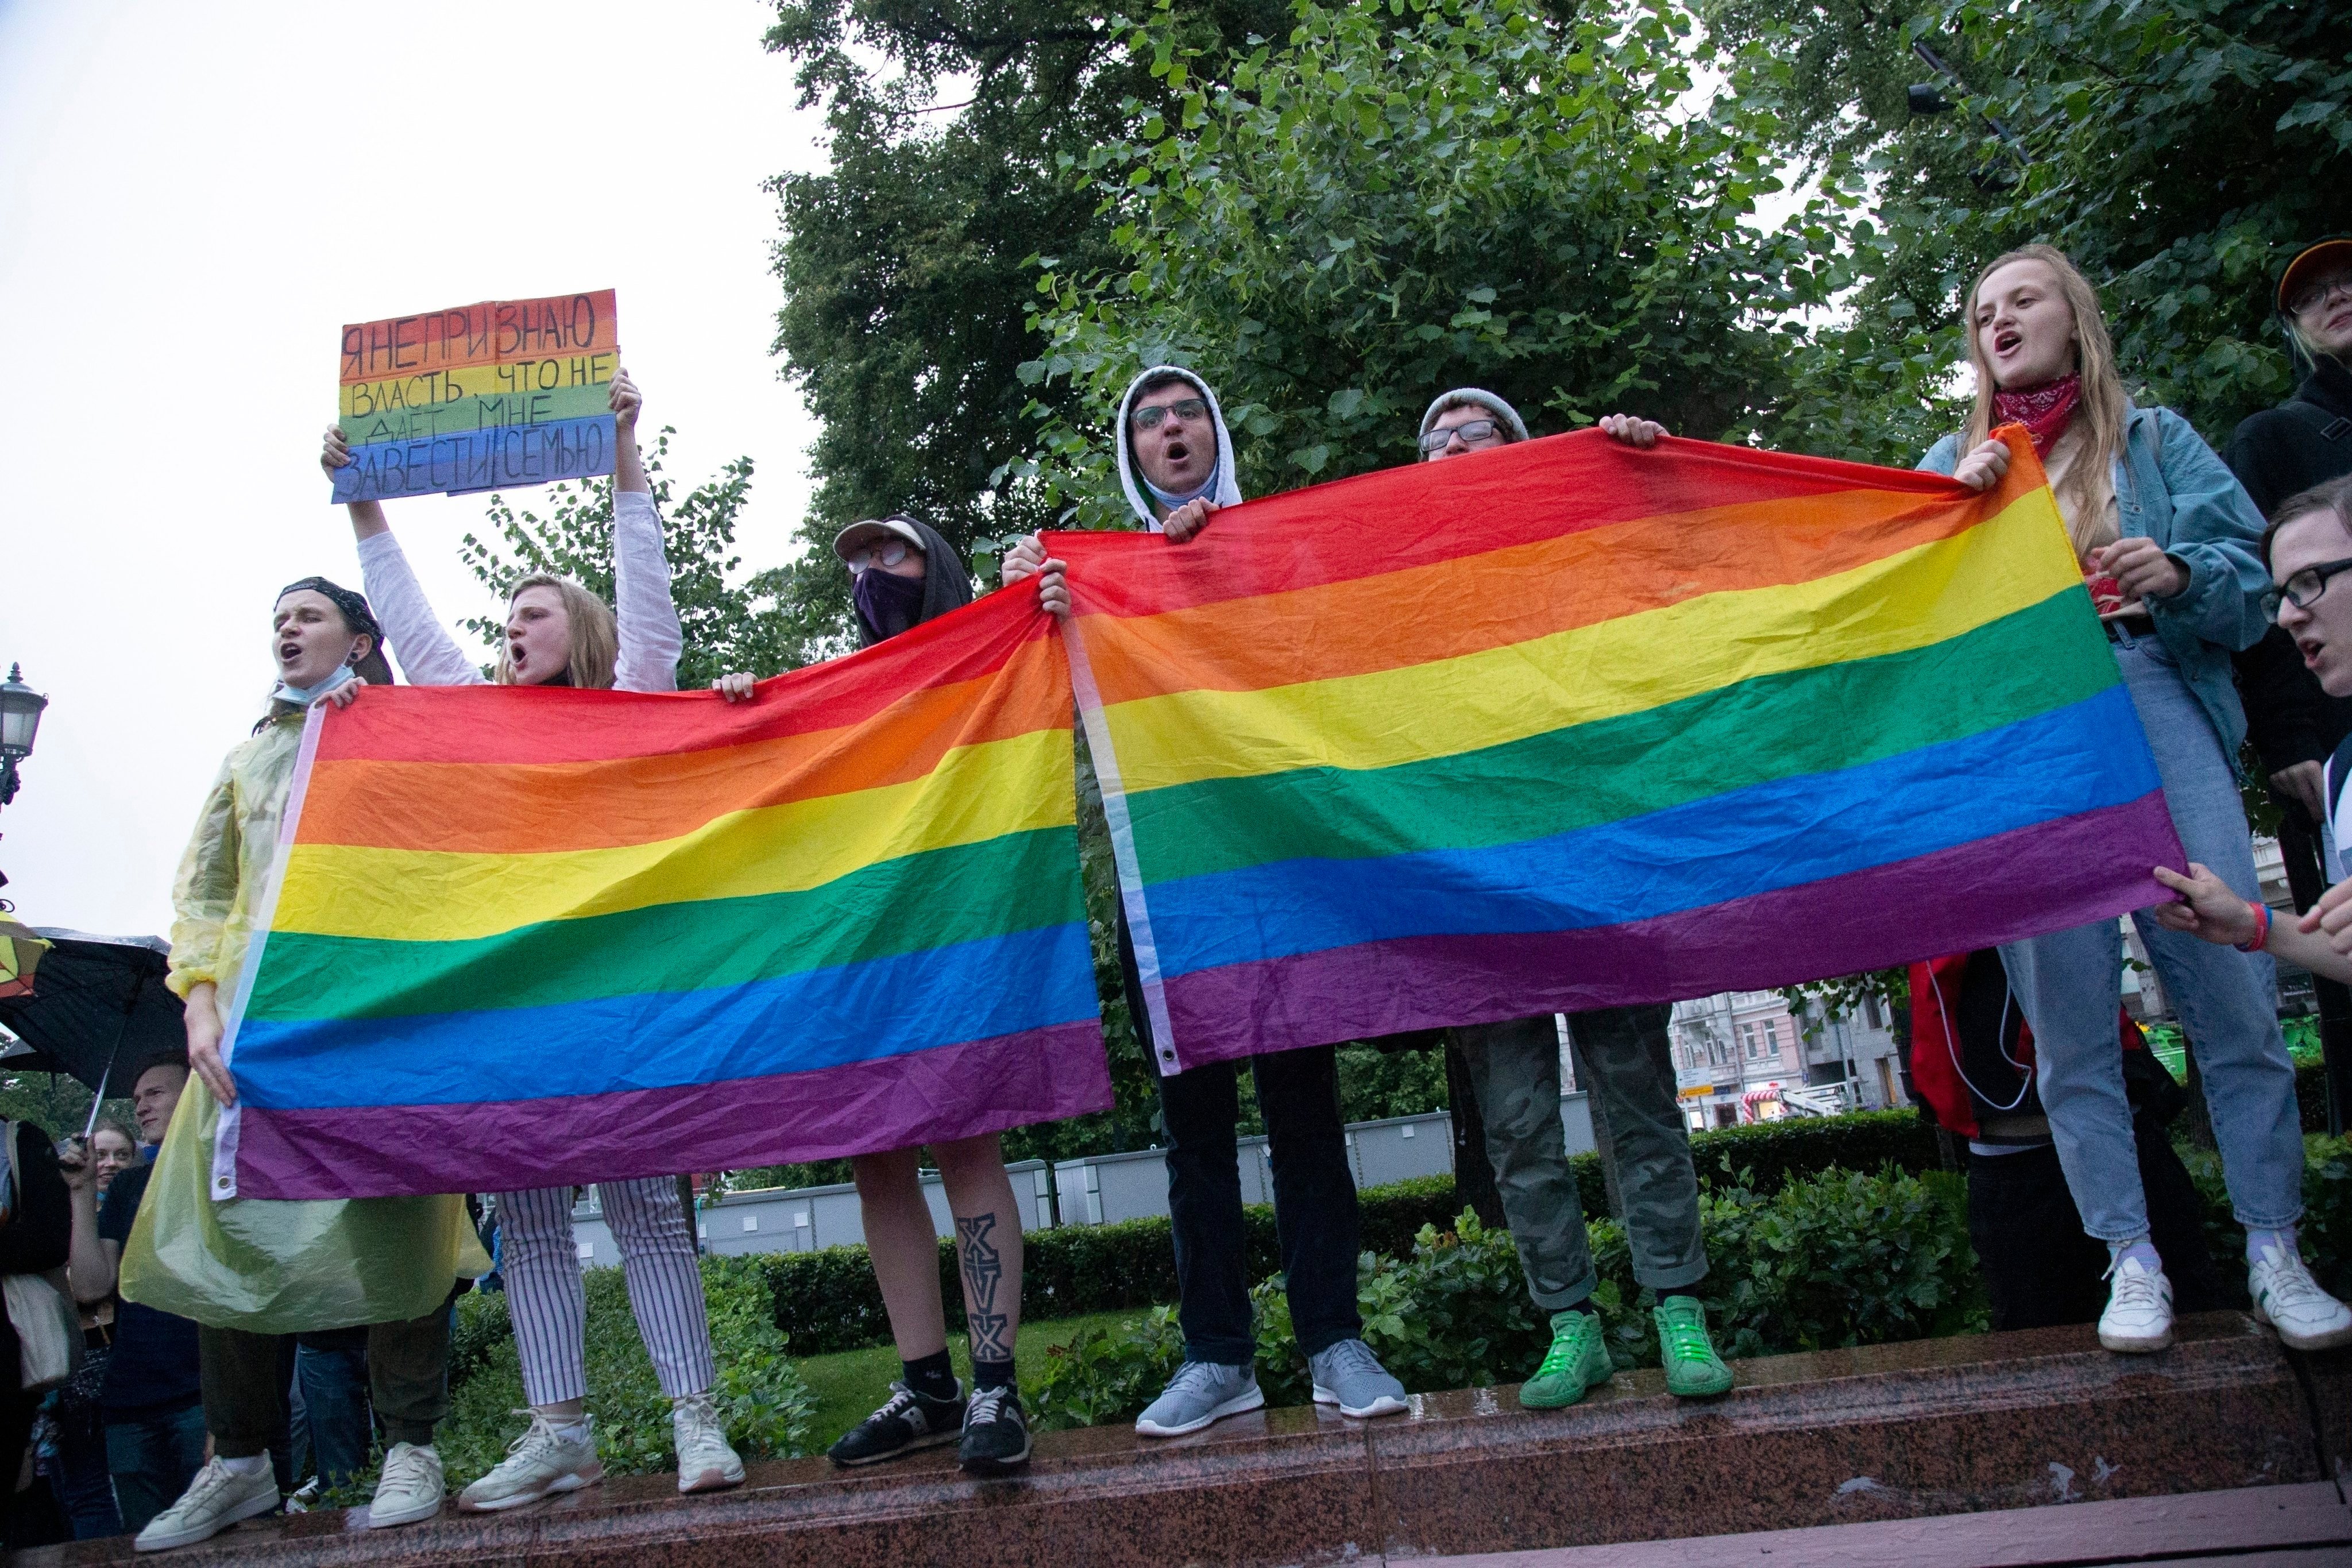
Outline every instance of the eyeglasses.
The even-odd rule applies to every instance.
[[[1422,436],[1419,442],[1421,450],[1426,453],[1443,449],[1454,437],[1458,436],[1468,445],[1489,439],[1498,432],[1499,422],[1492,419],[1476,419],[1446,428],[1435,429]]]
[[[1188,423],[1206,418],[1207,403],[1200,397],[1192,397],[1166,405],[1150,405],[1134,410],[1130,417],[1130,425],[1136,429],[1148,431],[1156,428],[1171,416]]]
[[[2300,315],[2319,307],[2337,289],[2352,290],[2352,269],[2316,279],[2298,290],[2287,302],[2290,314]]]
[[[2265,618],[2274,621],[2284,603],[2291,603],[2300,609],[2308,609],[2324,595],[2329,581],[2352,568],[2352,558],[2343,558],[2303,568],[2290,574],[2284,582],[2264,595]]]
[[[890,568],[898,566],[905,561],[911,548],[903,539],[889,537],[877,543],[859,548],[849,552],[845,560],[854,574],[859,574],[877,566]]]

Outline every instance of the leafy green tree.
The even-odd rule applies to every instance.
[[[825,106],[827,168],[771,181],[783,220],[774,264],[784,294],[773,348],[823,426],[810,459],[816,488],[804,536],[816,546],[846,522],[903,510],[924,517],[966,552],[1046,521],[997,470],[1027,445],[1031,395],[1016,370],[1043,346],[1030,321],[1038,253],[1086,268],[1109,262],[1108,231],[1090,194],[1062,177],[1062,160],[1127,134],[1167,89],[1128,53],[1108,13],[1071,0],[782,0],[766,45],[796,63],[803,103]],[[1215,54],[1283,25],[1281,0],[1193,0],[1181,25],[1191,47]],[[846,582],[830,574],[794,581],[793,601],[810,619],[847,626]],[[951,86],[961,101],[934,103]]]
[[[1735,100],[1702,116],[1675,111],[1694,86],[1688,18],[1662,1],[1585,7],[1565,20],[1523,0],[1401,0],[1391,6],[1299,5],[1286,47],[1261,43],[1222,80],[1205,79],[1165,6],[1129,37],[1177,103],[1076,162],[1111,222],[1118,265],[1094,273],[1064,262],[1040,280],[1047,353],[1024,367],[1048,422],[1035,456],[1011,469],[1046,509],[1097,527],[1121,521],[1103,426],[1134,370],[1160,359],[1194,365],[1217,387],[1235,433],[1244,493],[1263,493],[1411,460],[1416,421],[1429,396],[1453,384],[1484,384],[1552,426],[1581,425],[1616,408],[1637,409],[1690,435],[1721,435],[1773,395],[1786,330],[1839,285],[1836,207],[1824,201],[1769,235],[1751,223],[1756,198],[1778,189],[1766,122]],[[1068,418],[1065,384],[1079,392],[1082,418]]]
[[[2019,244],[2042,239],[2065,249],[2101,288],[2124,371],[2152,399],[2179,408],[2217,442],[2247,413],[2284,396],[2294,379],[2270,316],[2270,281],[2295,246],[2345,224],[2352,183],[2352,11],[2285,0],[2093,0],[2041,7],[1979,0],[1820,0],[1792,12],[1768,0],[1702,0],[1701,11],[1724,46],[1740,52],[1733,89],[1777,116],[1780,153],[1833,185],[1868,190],[1875,218],[1850,335],[1824,334],[1801,353],[1795,378],[1811,395],[1781,410],[1770,437],[1807,450],[1870,444],[1870,426],[1884,427],[1904,455],[1924,447],[1918,413],[1949,390],[1944,369],[1964,357],[1955,321],[1959,292],[1984,260]],[[1927,114],[1914,113],[1907,84],[1927,89]],[[1839,403],[1841,378],[1862,382]]]
[[[738,458],[680,500],[674,500],[672,482],[662,471],[672,430],[665,427],[646,455],[646,467],[663,521],[665,543],[685,643],[677,675],[681,689],[705,687],[720,674],[745,670],[763,677],[818,660],[853,646],[833,623],[800,613],[808,597],[797,585],[807,576],[839,577],[829,552],[743,578],[733,549],[737,519],[749,493],[753,465],[748,457]],[[611,480],[593,479],[583,483],[553,485],[545,493],[549,515],[517,510],[501,494],[489,497],[488,518],[496,542],[467,533],[461,557],[479,582],[500,595],[519,577],[540,571],[573,577],[609,602],[614,595]],[[475,616],[463,623],[494,650],[502,634],[503,620]]]

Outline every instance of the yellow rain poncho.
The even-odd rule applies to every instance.
[[[124,1298],[208,1325],[275,1334],[415,1319],[443,1302],[457,1277],[481,1273],[489,1267],[458,1195],[306,1202],[210,1199],[207,1191],[220,1107],[200,1079],[191,1077],[169,1130],[121,1262]],[[301,739],[303,712],[281,703],[258,732],[229,753],[203,808],[177,878],[169,985],[184,998],[199,983],[214,982],[224,1015],[230,1005],[275,854]]]

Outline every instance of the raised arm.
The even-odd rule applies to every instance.
[[[625,370],[614,376],[611,396],[615,426],[616,456],[614,499],[615,613],[620,644],[614,671],[615,689],[635,691],[669,691],[677,689],[676,670],[682,649],[682,630],[673,600],[661,523],[639,456],[635,433],[643,398]]]
[[[363,592],[383,628],[390,651],[412,684],[421,686],[483,684],[487,679],[438,621],[388,523],[380,501],[365,500],[347,503],[362,566]],[[350,462],[344,433],[337,426],[326,431],[320,462],[329,474]]]

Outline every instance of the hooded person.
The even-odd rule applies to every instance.
[[[214,1452],[177,1500],[149,1521],[137,1539],[142,1552],[188,1544],[281,1504],[267,1447],[287,1418],[277,1335],[368,1324],[373,1404],[390,1444],[371,1518],[377,1526],[410,1522],[440,1510],[442,1473],[432,1434],[447,1408],[448,1301],[455,1280],[486,1268],[460,1195],[299,1202],[210,1199],[209,1183],[222,1103],[235,1093],[221,1053],[222,993],[234,995],[277,852],[310,707],[316,701],[348,703],[373,679],[389,683],[377,618],[363,596],[315,576],[289,584],[275,601],[271,641],[279,673],[262,721],[227,757],[204,805],[173,888],[175,916],[167,984],[184,1001],[193,1077],[180,1094],[121,1255],[120,1289],[125,1300],[196,1321],[202,1405]]]
[[[920,1182],[922,1145],[852,1157],[866,1244],[902,1367],[880,1406],[831,1446],[828,1456],[836,1467],[861,1467],[954,1441],[962,1470],[980,1477],[1003,1476],[1027,1464],[1033,1445],[1016,1387],[1014,1342],[1019,1323],[1024,1254],[1019,1212],[1004,1166],[999,1133],[992,1132],[928,1144],[953,1222],[973,1377],[969,1391],[955,1375],[950,1352],[934,1221]],[[834,552],[853,574],[852,595],[861,647],[870,647],[971,602],[970,574],[950,542],[933,527],[903,512],[850,524],[835,539]],[[739,672],[713,683],[730,701],[757,700],[751,677]]]
[[[1486,1152],[1531,1299],[1552,1322],[1553,1344],[1517,1397],[1528,1408],[1558,1408],[1575,1403],[1613,1376],[1613,1365],[1591,1298],[1600,1282],[1559,1113],[1561,1089],[1559,1037],[1553,1015],[1456,1027],[1454,1036],[1484,1122]],[[1680,1397],[1717,1396],[1731,1388],[1735,1374],[1712,1346],[1696,1285],[1708,1274],[1696,1174],[1679,1101],[1669,1032],[1670,1005],[1593,1009],[1568,1020],[1578,1082],[1592,1090],[1596,1116],[1610,1131],[1624,1200],[1624,1223],[1636,1282],[1659,1297],[1652,1314],[1670,1392]],[[1528,440],[1528,428],[1514,406],[1494,393],[1465,386],[1438,395],[1424,413],[1417,439],[1420,461],[1456,459]],[[1612,439],[1651,447],[1664,431],[1653,422],[1613,414],[1600,423]]]
[[[853,571],[852,594],[860,647],[870,647],[972,601],[971,574],[954,547],[932,526],[902,512],[886,518],[853,523],[835,538],[834,552]]]
[[[1314,1399],[1360,1419],[1405,1410],[1405,1391],[1363,1342],[1355,1286],[1361,1219],[1338,1100],[1335,1047],[1325,1046],[1253,1056],[1248,1062],[1273,1154],[1276,1213],[1295,1338],[1310,1363]],[[1265,1405],[1254,1369],[1255,1349],[1237,1146],[1237,1063],[1224,1060],[1158,1078],[1167,1138],[1171,1213],[1185,1346],[1183,1364],[1136,1424],[1142,1435],[1172,1437]],[[1241,501],[1230,436],[1212,389],[1192,371],[1161,364],[1135,376],[1120,402],[1115,436],[1117,465],[1126,501],[1142,525],[1181,546],[1200,534],[1215,510]],[[1041,604],[1058,613],[1068,608],[1064,570],[1032,535],[1006,554],[1006,584],[1038,575]],[[1122,908],[1116,931],[1129,995],[1142,994],[1132,937]],[[1148,1058],[1157,1063],[1150,1021],[1139,1007],[1134,1019]]]
[[[1195,507],[1204,521],[1207,512],[1241,503],[1230,436],[1213,391],[1194,372],[1164,364],[1148,369],[1134,378],[1122,396],[1118,412],[1116,460],[1123,495],[1134,514],[1150,532],[1170,531],[1169,521]],[[1178,524],[1180,540],[1198,528],[1185,531]]]

